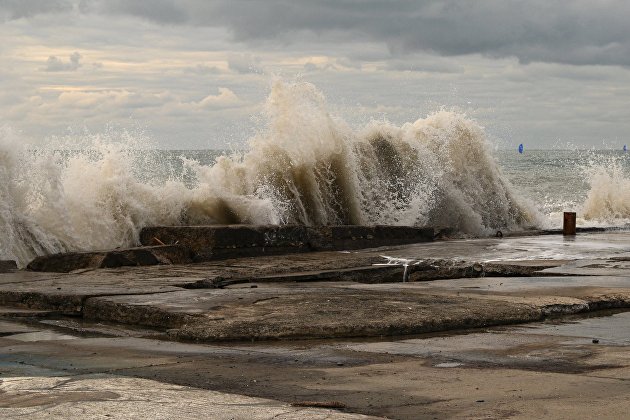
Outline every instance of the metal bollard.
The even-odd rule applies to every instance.
[[[564,212],[563,223],[563,235],[576,235],[576,213],[574,212]]]

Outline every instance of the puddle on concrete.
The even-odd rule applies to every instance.
[[[79,318],[61,318],[59,319],[49,319],[39,321],[39,323],[53,328],[59,331],[71,331],[73,335],[84,338],[113,337],[137,337],[166,338],[166,334],[162,331],[134,325],[109,323],[103,322],[96,322]]]
[[[427,288],[458,288],[470,290],[480,289],[505,292],[512,291],[534,290],[554,288],[595,287],[626,288],[630,288],[630,277],[590,276],[581,276],[577,276],[515,277],[488,277],[467,279],[465,283],[460,279],[446,280],[437,280],[420,286]],[[412,282],[409,287],[420,287]]]
[[[0,337],[4,337],[22,333],[33,332],[39,331],[38,330],[22,324],[8,321],[0,321]]]
[[[592,316],[568,321],[565,319],[558,322],[549,322],[520,327],[521,332],[528,333],[566,337],[570,338],[566,342],[583,344],[593,343],[593,339],[598,340],[598,344],[603,345],[630,346],[630,312],[619,312],[601,316]]]
[[[403,248],[390,250],[388,255],[399,258],[426,259],[434,258],[449,259],[459,259],[484,261],[527,260],[547,259],[552,260],[595,259],[626,256],[630,256],[630,248],[628,244],[630,233],[626,232],[608,232],[606,233],[582,233],[573,238],[566,238],[561,235],[549,235],[495,239],[456,240],[417,245],[407,245]]]
[[[444,332],[425,336],[407,337],[400,339],[380,340],[372,339],[349,343],[342,345],[348,349],[358,351],[425,357],[446,357],[450,354],[458,354],[462,352],[497,352],[525,346],[545,345],[556,346],[580,344],[630,346],[630,313],[618,310],[592,313],[588,316],[578,316],[519,326],[493,327],[482,330],[473,330]],[[593,344],[594,339],[599,341]]]

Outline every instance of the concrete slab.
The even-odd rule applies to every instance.
[[[615,259],[614,257],[610,259],[587,259],[572,261],[560,266],[550,267],[543,270],[542,273],[553,275],[571,275],[594,276],[630,276],[630,261],[622,257],[624,259]]]
[[[600,344],[591,343],[591,332],[607,322],[608,318],[575,319],[570,323],[546,323],[478,330],[472,333],[435,335],[401,340],[275,342],[228,345],[205,345],[130,338],[95,338],[33,342],[19,342],[0,337],[0,376],[11,378],[2,390],[7,398],[0,414],[8,416],[19,414],[29,417],[44,414],[61,418],[80,410],[91,415],[108,414],[125,418],[137,412],[126,407],[140,399],[144,413],[159,416],[161,412],[170,415],[180,402],[188,403],[193,415],[206,415],[202,402],[216,410],[216,419],[226,414],[239,418],[251,418],[250,410],[258,411],[263,418],[274,418],[278,413],[267,408],[292,408],[291,403],[307,402],[338,403],[348,412],[399,419],[436,418],[582,418],[594,412],[603,413],[600,417],[623,418],[630,407],[628,399],[630,372],[626,345],[619,345],[600,335]],[[612,314],[614,326],[627,323],[627,314]],[[300,418],[319,418],[308,411],[299,411]],[[240,398],[236,404],[226,403],[232,396]],[[186,418],[190,411],[182,411],[178,417]],[[347,413],[327,412],[331,417]]]
[[[428,359],[434,367],[457,367],[506,366],[523,369],[544,369],[548,371],[567,372],[589,372],[593,370],[627,366],[629,361],[617,359],[621,366],[612,366],[609,359],[597,357],[597,354],[607,346],[630,346],[630,311],[592,316],[575,316],[570,319],[554,320],[515,327],[500,327],[460,334],[440,334],[430,337],[406,339],[386,342],[370,342],[345,344],[344,348],[363,353],[376,353],[411,356]],[[453,365],[444,366],[445,362]]]
[[[389,248],[387,255],[395,257],[417,260],[432,258],[455,259],[480,262],[489,261],[526,260],[567,260],[590,259],[607,259],[613,257],[630,257],[630,232],[624,231],[617,232],[593,233],[580,234],[574,237],[564,237],[560,235],[493,238],[440,241],[431,243],[410,245]]]
[[[117,377],[106,375],[83,377],[24,377],[4,379],[0,384],[0,391],[2,395],[0,402],[0,417],[5,418],[57,419],[80,418],[105,418],[126,419],[141,418],[164,419],[196,419],[201,418],[224,419],[244,418],[251,419],[351,419],[369,419],[373,417],[330,410],[304,407],[293,407],[288,404],[267,399],[255,398],[162,383],[146,379]]]
[[[215,259],[267,255],[276,255],[297,252],[355,249],[433,241],[434,228],[406,226],[324,226],[316,227],[293,225],[212,225],[208,226],[168,226],[146,227],[140,233],[141,244],[152,245],[159,243],[184,245],[195,253],[195,261],[206,261]]]
[[[247,289],[198,290],[149,295],[123,296],[110,296],[87,299],[83,312],[84,318],[168,328],[173,338],[196,341],[274,339],[284,338],[347,337],[409,334],[506,323],[526,322],[538,319],[542,316],[539,308],[518,302],[496,301],[430,294],[423,291],[360,290],[342,287],[328,287],[324,284],[316,284],[309,287],[272,287]]]
[[[160,245],[105,251],[71,252],[40,256],[31,261],[27,266],[28,270],[43,272],[60,272],[64,273],[77,270],[103,268],[110,268],[128,266],[138,266],[168,264],[183,264],[192,262],[192,255],[189,249],[180,245]]]
[[[91,320],[152,327],[169,333],[172,338],[190,340],[235,340],[322,337],[397,335],[537,320],[547,316],[630,306],[630,276],[510,277],[515,274],[526,276],[540,270],[549,276],[556,265],[560,273],[594,274],[599,270],[616,270],[626,273],[627,233],[614,233],[562,241],[550,236],[495,239],[455,241],[353,252],[327,252],[235,259],[199,264],[91,270],[65,274],[8,273],[0,275],[0,303],[17,307],[71,313]],[[607,257],[587,263],[540,258],[550,254],[580,256],[586,247]],[[393,255],[417,255],[421,252],[423,259],[407,258],[407,269],[396,264],[377,267]],[[438,279],[464,276],[473,278],[427,283],[401,283],[406,271],[410,280]],[[397,282],[374,287],[360,287],[362,282],[375,282],[374,275],[376,280]],[[192,287],[215,287],[219,278],[225,290],[196,289]],[[507,257],[523,257],[524,247],[531,253],[527,259],[511,260]],[[324,278],[332,283],[317,283]]]
[[[197,401],[217,401],[210,392],[275,400],[268,404],[240,402],[234,406],[218,402],[217,415],[251,416],[247,410],[270,414],[268,418],[284,413],[310,418],[289,403],[339,403],[350,412],[394,418],[489,418],[582,417],[595,411],[598,417],[623,418],[629,409],[628,314],[616,312],[605,318],[576,319],[558,324],[570,314],[585,314],[608,307],[630,308],[629,233],[583,235],[569,241],[559,237],[469,240],[347,252],[327,252],[238,259],[179,266],[128,267],[61,274],[0,273],[0,298],[28,307],[35,303],[51,308],[76,303],[72,318],[55,318],[14,325],[0,323],[0,378],[26,379],[3,394],[0,415],[67,416],[80,410],[91,415],[121,407],[125,416],[136,412],[126,407],[134,397],[141,396],[143,414],[168,415],[188,413],[173,403],[180,397],[197,411]],[[351,272],[385,261],[382,255],[428,264],[443,264],[477,273],[466,278],[421,282],[366,284],[359,279],[301,283],[287,280],[293,275],[317,279],[318,273]],[[183,289],[183,285],[219,277],[261,281],[210,289]],[[213,342],[209,345],[149,339],[153,337]],[[489,328],[490,324],[528,322],[528,326]],[[91,378],[112,380],[111,384],[80,382]],[[324,341],[287,340],[306,337],[327,337]],[[494,264],[498,277],[483,277]],[[77,388],[65,388],[67,379],[76,379]],[[147,380],[134,388],[126,380]],[[508,274],[516,267],[527,278]],[[36,382],[55,377],[65,378],[60,382]],[[433,335],[409,336],[430,331]],[[542,269],[545,276],[531,273]]]
[[[30,332],[35,332],[39,330],[37,329],[20,323],[5,321],[0,321],[0,336],[14,335],[15,334]]]

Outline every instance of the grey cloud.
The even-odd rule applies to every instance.
[[[205,64],[197,64],[196,66],[192,67],[188,67],[183,70],[187,72],[195,74],[200,75],[219,74],[223,72],[221,69],[215,66],[209,66]]]
[[[386,62],[385,67],[387,70],[400,71],[427,72],[428,73],[459,73],[464,71],[464,68],[451,60],[443,58],[438,58],[429,56],[425,56],[421,58],[399,59],[391,59]]]
[[[46,66],[44,70],[49,72],[68,71],[76,71],[81,65],[80,60],[82,55],[77,52],[75,52],[69,56],[69,61],[66,62],[59,58],[55,56],[51,56],[47,59]]]
[[[143,18],[161,23],[174,24],[179,24],[184,23],[190,20],[189,10],[182,6],[186,2],[181,2],[169,0],[154,0],[150,1],[142,0],[81,0],[79,4],[79,8],[83,13],[114,14],[129,15]]]
[[[228,65],[231,70],[240,74],[255,73],[264,73],[260,63],[261,62],[260,58],[253,56],[249,54],[233,54],[228,59]]]
[[[560,0],[399,0],[395,1],[375,0],[324,0],[315,2],[308,0],[268,0],[263,2],[247,0],[161,0],[148,3],[141,0],[90,0],[93,9],[100,12],[138,16],[161,23],[185,23],[193,25],[221,26],[229,29],[235,40],[248,43],[258,43],[264,40],[290,44],[296,40],[296,33],[313,32],[321,42],[333,43],[340,33],[356,41],[367,39],[387,44],[393,56],[402,56],[414,51],[428,51],[447,56],[481,54],[492,57],[515,56],[522,62],[543,61],[576,64],[630,65],[630,25],[626,24],[630,12],[630,3],[622,0],[604,0],[598,3],[587,0],[564,1]]]
[[[319,70],[319,67],[315,64],[311,62],[309,62],[304,65],[304,69],[307,71],[315,71]]]
[[[73,8],[73,2],[69,0],[0,0],[0,21],[15,20],[13,19],[28,18],[40,14],[64,12],[71,11]]]

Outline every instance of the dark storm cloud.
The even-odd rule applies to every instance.
[[[4,21],[31,17],[39,14],[50,13],[64,12],[72,10],[73,6],[73,2],[69,0],[0,0],[0,21]]]
[[[384,42],[393,56],[403,56],[410,52],[427,51],[447,56],[481,54],[492,57],[516,57],[522,62],[540,61],[579,64],[630,65],[630,26],[626,23],[630,15],[630,3],[618,0],[578,0],[574,1],[552,0],[399,0],[395,1],[359,0],[268,0],[264,1],[244,0],[161,0],[149,2],[142,0],[83,0],[85,10],[101,13],[133,15],[160,23],[227,27],[237,41],[248,43],[267,41],[288,44],[295,43],[297,33],[309,32],[314,35],[310,42],[332,43],[342,33],[346,40]]]

